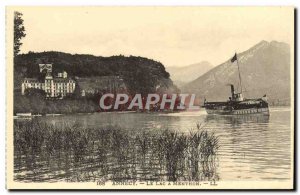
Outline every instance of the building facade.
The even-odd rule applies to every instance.
[[[74,80],[70,78],[68,78],[67,72],[63,71],[62,73],[57,73],[59,74],[55,77],[52,76],[52,64],[39,64],[40,69],[40,73],[41,73],[45,71],[46,75],[44,79],[40,80],[36,78],[25,78],[22,83],[21,85],[22,95],[26,95],[25,94],[26,89],[39,89],[44,91],[46,95],[46,98],[63,98],[70,94],[73,94],[75,90],[76,84]]]

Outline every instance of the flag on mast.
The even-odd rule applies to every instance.
[[[243,89],[242,88],[242,82],[240,73],[239,64],[237,60],[237,53],[234,53],[236,54],[232,57],[231,61],[233,64],[236,60],[237,62],[239,77],[239,79],[241,91],[240,93],[242,93]]]
[[[237,54],[235,52],[235,54],[231,60],[232,63],[236,61],[237,59]]]

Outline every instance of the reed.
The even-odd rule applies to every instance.
[[[185,180],[194,180],[210,179],[216,175],[215,159],[219,145],[217,136],[198,126],[196,130],[189,133],[181,133],[172,130],[134,131],[125,130],[119,127],[88,128],[84,128],[79,125],[72,125],[66,124],[58,126],[48,124],[33,120],[34,121],[23,123],[15,123],[14,134],[15,179],[21,181],[56,181],[60,180],[77,181],[95,181],[96,179],[117,180],[155,180],[155,179],[172,181]],[[24,176],[23,171],[27,172]]]

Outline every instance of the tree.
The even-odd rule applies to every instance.
[[[23,24],[24,20],[23,21],[22,16],[23,14],[19,12],[14,12],[14,56],[17,56],[20,50],[20,46],[22,45],[21,40],[22,38],[26,36],[25,32],[25,28]]]

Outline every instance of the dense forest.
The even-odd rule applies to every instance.
[[[100,57],[89,55],[70,54],[52,51],[38,53],[30,52],[26,54],[17,55],[14,60],[14,113],[24,112],[41,113],[62,113],[85,112],[93,112],[99,110],[98,103],[100,97],[78,97],[66,98],[62,100],[47,100],[40,94],[21,96],[21,83],[24,77],[30,77],[37,78],[41,77],[38,64],[43,63],[49,63],[53,64],[53,75],[57,75],[58,72],[66,71],[69,77],[75,78],[85,78],[101,76],[118,76],[122,77],[127,88],[127,93],[132,94],[140,93],[145,96],[149,93],[153,93],[162,92],[166,91],[170,92],[179,90],[174,86],[169,74],[161,63],[147,58],[131,56],[127,57],[124,56]]]
[[[168,72],[166,72],[165,67],[159,62],[147,58],[131,56],[127,57],[120,55],[121,56],[103,57],[98,57],[91,55],[83,55],[75,54],[75,55],[59,52],[46,52],[38,53],[30,52],[27,54],[18,55],[15,59],[15,73],[17,74],[15,78],[34,77],[39,77],[39,68],[38,64],[43,63],[53,63],[53,71],[54,75],[64,70],[72,77],[110,76],[112,75],[121,76],[131,93],[139,93],[146,94],[155,92],[157,86],[165,85],[166,88],[170,87],[173,85]],[[17,89],[21,81],[15,80],[16,84],[15,86]]]

